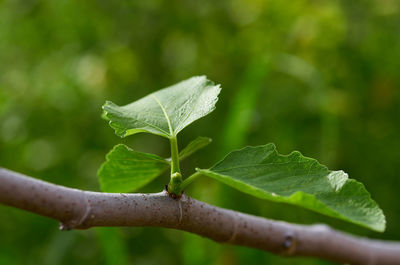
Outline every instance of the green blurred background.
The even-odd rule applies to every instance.
[[[183,163],[183,173],[190,174],[195,166],[208,167],[231,150],[247,145],[257,145],[274,142],[282,154],[299,149],[304,155],[316,158],[334,170],[343,169],[353,178],[364,183],[387,217],[387,231],[380,234],[298,208],[255,199],[206,178],[196,181],[186,192],[193,197],[216,205],[270,218],[306,224],[325,222],[339,229],[364,236],[400,241],[400,215],[398,170],[400,155],[400,2],[396,0],[312,0],[163,1],[159,0],[132,1],[0,0],[0,165],[50,182],[82,189],[99,190],[96,171],[113,145],[122,142],[137,150],[169,156],[169,142],[159,137],[141,134],[120,140],[100,117],[101,107],[105,100],[111,100],[119,105],[126,104],[154,91],[194,75],[205,74],[223,87],[216,111],[187,128],[179,137],[181,148],[198,135],[213,137],[213,143]],[[60,232],[55,221],[0,205],[0,265],[25,264],[143,264],[332,264],[318,259],[302,258],[284,258],[256,250],[219,244],[184,232],[155,228],[98,228],[85,231]],[[157,193],[169,180],[165,175],[140,191]]]

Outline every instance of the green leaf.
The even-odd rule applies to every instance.
[[[283,202],[304,207],[313,211],[360,225],[381,232],[385,230],[385,218],[381,210],[362,184],[352,179],[348,179],[348,175],[342,171],[331,171],[323,165],[319,164],[317,160],[305,157],[298,152],[293,152],[288,155],[279,155],[273,143],[262,146],[248,147],[230,153],[225,158],[210,169],[196,169],[201,173],[218,180],[241,191],[263,199],[279,202]]]
[[[123,137],[141,132],[146,132],[170,138],[174,137],[184,128],[196,120],[208,114],[214,110],[221,87],[208,80],[205,76],[196,76],[174,85],[155,92],[139,100],[124,106],[118,106],[108,100],[103,106],[110,125],[118,136]]]
[[[98,172],[101,190],[107,192],[128,192],[133,191],[147,184],[170,167],[170,163],[164,159],[156,155],[139,152],[133,150],[122,144],[117,144],[106,156],[106,162],[104,162]]]
[[[191,155],[197,151],[203,148],[209,144],[211,143],[212,139],[207,137],[197,137],[197,138],[188,144],[185,148],[180,151],[179,156],[179,160],[183,160]]]

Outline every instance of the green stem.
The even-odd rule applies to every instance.
[[[177,140],[176,136],[171,138],[170,137],[171,155],[171,175],[174,173],[180,173],[179,162],[178,147]]]
[[[180,187],[182,190],[200,176],[203,174],[201,172],[197,172],[193,174],[187,178],[181,183]]]
[[[181,186],[182,180],[182,176],[180,172],[179,163],[179,157],[177,140],[176,136],[170,138],[171,152],[171,177],[170,181],[168,185],[168,192],[172,194],[179,195],[180,195],[182,190]]]

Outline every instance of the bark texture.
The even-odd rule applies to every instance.
[[[56,185],[42,181],[5,169],[0,169],[0,203],[33,212],[60,221],[60,229],[64,230],[75,229],[85,229],[96,226],[153,226],[177,229],[197,234],[209,238],[218,242],[255,248],[287,256],[311,256],[347,264],[386,264],[391,265],[400,264],[400,243],[362,238],[336,231],[325,225],[313,225],[309,226],[292,224],[280,221],[275,221],[213,206],[196,200],[185,195],[180,198],[172,198],[165,192],[150,194],[133,194],[90,192]]]

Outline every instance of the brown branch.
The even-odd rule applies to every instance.
[[[218,242],[244,246],[269,251],[280,255],[293,256],[311,256],[343,263],[354,264],[400,264],[400,243],[367,239],[346,234],[334,230],[325,225],[317,225],[305,226],[270,220],[212,206],[184,195],[179,199],[174,199],[168,196],[166,192],[151,194],[137,194],[105,193],[85,191],[63,187],[28,177],[12,171],[0,168],[0,203],[29,211],[61,221],[60,228],[64,230],[73,229],[84,229],[96,226],[154,226],[179,229],[207,237]]]

